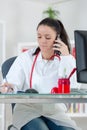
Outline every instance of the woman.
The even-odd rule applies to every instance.
[[[69,76],[70,72],[75,68],[75,61],[74,57],[70,54],[70,48],[67,34],[61,21],[48,18],[45,18],[38,24],[37,29],[37,39],[39,46],[23,53],[19,56],[18,57],[13,64],[9,72],[6,77],[6,78],[8,82],[5,82],[3,86],[2,92],[7,92],[8,90],[8,86],[10,86],[9,92],[10,91],[15,91],[13,92],[21,91],[25,91],[30,88],[36,89],[35,90],[39,93],[50,93],[53,87],[58,85],[58,78],[62,76]],[[13,130],[59,130],[78,130],[78,129],[74,121],[73,121],[68,117],[65,115],[66,108],[64,104],[48,104],[50,105],[44,104],[35,104],[29,103],[31,104],[17,104],[14,109],[13,118],[13,123],[14,127],[10,129]],[[76,86],[76,83],[75,74],[71,77],[70,81],[71,83],[71,87]],[[64,72],[65,68],[66,70],[65,75]]]

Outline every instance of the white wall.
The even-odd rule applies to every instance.
[[[6,23],[6,58],[13,56],[11,55],[16,55],[17,51],[17,43],[22,42],[29,42],[36,41],[36,28],[38,23],[42,18],[42,12],[46,6],[46,5],[40,3],[40,4],[36,2],[34,4],[32,1],[22,0],[0,0],[0,20],[4,20]]]
[[[32,3],[34,2],[27,0],[0,0],[0,20],[4,20],[6,23],[6,57],[10,57],[17,54],[17,44],[20,42],[31,42],[36,41],[36,28],[38,23],[43,17],[42,13],[43,11],[43,10],[47,9],[48,5],[46,3],[44,4],[36,2]],[[86,29],[87,31],[87,22],[86,24],[87,16],[87,11],[86,7],[87,3],[87,0],[70,0],[72,1],[67,1],[67,2],[54,5],[52,5],[54,8],[59,10],[60,12],[60,19],[64,24],[67,31],[69,35],[70,39],[73,39],[73,31],[76,29]]]
[[[55,5],[55,8],[59,10],[60,12],[60,18],[64,24],[70,38],[71,39],[75,38],[74,37],[74,33],[73,31],[78,29],[82,29],[83,31],[83,29],[87,30],[87,5],[86,7],[87,3],[87,0],[70,0],[72,1],[68,1],[64,3],[62,3]]]
[[[0,20],[1,20],[5,21],[6,25],[6,46],[7,56],[10,54],[11,55],[13,53],[12,48],[16,42],[17,41],[16,38],[16,32],[17,28],[16,30],[17,26],[16,27],[17,23],[17,13],[18,11],[17,4],[14,0],[10,1],[12,0],[2,0],[4,1],[0,0]],[[9,50],[9,54],[8,53]]]

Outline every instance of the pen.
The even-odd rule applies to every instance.
[[[6,86],[7,88],[7,93],[14,90],[13,89],[11,86],[10,86]],[[9,84],[6,76],[5,79],[6,83],[8,83]]]
[[[5,77],[5,80],[8,84],[7,78],[8,77]]]

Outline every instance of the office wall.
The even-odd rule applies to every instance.
[[[71,39],[75,38],[74,37],[74,35],[73,31],[77,29],[83,29],[87,30],[87,9],[86,4],[87,6],[87,0],[71,0],[69,1],[55,5],[56,10],[58,8],[60,12],[60,18],[63,22],[70,38]]]
[[[16,55],[17,53],[17,46],[19,42],[31,42],[36,41],[36,28],[38,23],[43,17],[42,13],[44,9],[47,9],[48,5],[44,3],[44,4],[36,2],[34,2],[27,0],[0,0],[0,20],[4,20],[6,23],[6,58],[11,57],[9,56]],[[87,29],[87,23],[86,25],[87,15],[87,11],[86,7],[87,3],[87,0],[70,0],[72,1],[67,1],[67,2],[54,5],[52,5],[54,9],[58,9],[60,12],[60,16],[59,14],[60,20],[64,23],[65,27],[66,28],[69,35],[70,39],[73,39],[73,31],[76,29]]]
[[[17,53],[17,44],[20,42],[29,42],[36,41],[36,28],[38,23],[42,18],[43,17],[42,14],[43,10],[47,6],[41,3],[36,3],[38,2],[33,3],[32,1],[24,0],[0,0],[0,20],[1,20],[5,21],[6,25],[6,58],[13,56],[11,55],[16,55]]]
[[[19,12],[18,4],[17,4],[16,0],[2,0],[4,1],[0,0],[0,20],[5,22],[6,26],[6,36],[5,40],[6,46],[6,53],[7,57],[11,55],[12,53],[13,55],[13,50],[15,42],[16,44],[17,38],[16,39],[17,35],[16,34],[17,30],[17,23],[18,13],[16,12]]]

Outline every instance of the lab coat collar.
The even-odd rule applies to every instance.
[[[42,55],[40,51],[37,58],[37,61],[42,61],[43,59],[42,60]]]
[[[39,52],[39,54],[37,58],[37,61],[42,61],[43,60],[41,52]],[[53,60],[58,60],[57,56],[56,58],[55,56]]]

